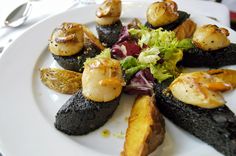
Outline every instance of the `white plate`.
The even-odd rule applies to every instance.
[[[44,67],[50,67],[57,66],[47,49],[48,39],[53,29],[63,22],[77,22],[87,24],[95,32],[94,26],[95,10],[97,6],[88,6],[88,7],[72,10],[47,19],[39,23],[33,27],[16,40],[5,52],[1,57],[0,62],[0,69],[1,73],[0,80],[0,147],[4,155],[9,156],[88,156],[118,155],[122,149],[124,140],[113,136],[116,133],[125,132],[127,125],[125,118],[129,116],[130,110],[134,97],[128,96],[123,96],[119,107],[111,119],[101,128],[87,135],[81,136],[69,136],[62,133],[54,128],[54,117],[57,111],[61,106],[70,96],[63,95],[55,92],[47,88],[40,82],[39,75],[39,68]],[[169,156],[191,156],[195,155],[207,156],[212,155],[217,156],[221,155],[211,147],[189,134],[185,132],[166,120],[166,127],[167,131],[165,140],[163,145],[158,148],[152,155]],[[123,7],[122,20],[127,22],[134,17],[143,18],[144,20],[147,4],[125,4]],[[199,24],[208,23],[215,23],[214,21],[198,16],[192,16],[193,20]],[[103,129],[109,129],[112,133],[109,138],[103,138],[100,134]],[[233,96],[236,96],[236,91],[227,95],[227,100],[229,104],[233,103]],[[229,29],[231,34],[229,38],[234,42],[236,41],[236,33]]]

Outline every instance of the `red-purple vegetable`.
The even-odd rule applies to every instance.
[[[131,79],[129,83],[124,89],[124,91],[128,94],[144,95],[145,94],[151,95],[153,94],[154,78],[150,71],[151,70],[147,68],[143,70],[141,70],[135,74],[133,78]]]
[[[123,42],[113,45],[112,50],[111,52],[113,57],[119,59],[125,58],[127,56],[131,56],[138,57],[141,51],[141,49],[138,44],[134,41],[123,41]]]
[[[125,41],[130,40],[130,36],[128,31],[128,27],[127,26],[123,26],[120,34],[119,37],[118,41],[115,43],[119,43]]]
[[[126,57],[127,56],[131,56],[138,57],[139,53],[141,52],[141,48],[134,39],[133,40],[129,34],[128,29],[128,28],[129,27],[125,26],[123,27],[118,40],[113,46],[112,49],[112,55],[114,58],[121,59]]]

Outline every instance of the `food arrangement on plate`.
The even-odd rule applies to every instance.
[[[189,18],[190,14],[178,10],[177,4],[173,1],[156,2],[151,4],[147,11],[147,21],[144,26],[139,19],[135,19],[126,25],[120,20],[122,5],[120,0],[105,0],[97,10],[95,19],[97,23],[96,29],[98,38],[85,25],[76,23],[64,23],[53,31],[49,41],[49,49],[53,57],[63,69],[41,69],[41,80],[48,87],[60,93],[73,94],[57,113],[55,119],[55,128],[69,135],[83,135],[95,130],[105,124],[113,114],[119,104],[122,93],[138,95],[132,108],[128,123],[122,156],[144,156],[149,154],[162,144],[165,134],[165,123],[162,114],[180,127],[212,146],[218,151],[228,156],[236,155],[236,116],[227,106],[222,93],[236,88],[236,71],[228,69],[213,69],[188,73],[182,73],[184,67],[199,67],[216,68],[236,64],[236,44],[230,42],[227,37],[229,33],[227,29],[210,24],[197,27],[196,23]]]

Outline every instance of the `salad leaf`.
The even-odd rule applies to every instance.
[[[142,51],[139,56],[138,59],[139,62],[145,64],[151,63],[152,64],[156,64],[158,60],[160,60],[159,52],[160,54],[159,48],[155,47],[151,47],[153,48],[147,48]]]
[[[95,57],[95,58],[99,58],[97,59],[101,58],[102,59],[111,58],[111,52],[110,48],[107,48],[103,50],[100,54]],[[84,65],[89,64],[91,64],[94,60],[94,58],[87,58],[85,62],[84,61]]]
[[[123,41],[123,42],[115,44],[114,46],[113,44],[112,51],[112,55],[113,57],[118,59],[125,58],[127,56],[133,56],[137,57],[140,53],[141,51],[141,47],[134,41]]]
[[[140,46],[141,47],[143,47],[143,45],[147,45],[151,37],[151,34],[149,32],[150,30],[146,27],[142,25],[140,25],[140,29],[135,29],[133,28],[129,29],[129,34],[130,32],[131,36],[139,36],[137,37],[141,38],[138,43]]]
[[[120,61],[121,65],[123,68],[124,70],[125,68],[125,70],[133,67],[138,66],[138,60],[132,56],[127,56],[126,58]]]
[[[177,77],[179,74],[180,73],[180,69],[176,66],[179,61],[182,60],[183,54],[182,50],[178,50],[178,51],[174,53],[170,56],[169,55],[168,59],[166,58],[163,64],[164,67],[175,77]]]
[[[185,39],[180,41],[175,37],[175,32],[171,31],[164,30],[161,28],[155,30],[151,30],[141,24],[138,29],[133,28],[129,29],[129,34],[130,32],[131,37],[138,38],[138,44],[142,49],[137,59],[135,57],[129,58],[122,60],[122,68],[124,69],[128,79],[132,78],[135,73],[146,68],[150,68],[150,72],[157,81],[161,82],[171,77],[175,77],[179,75],[180,71],[177,67],[176,64],[182,59],[183,55],[183,50],[185,50],[193,47],[193,44],[191,43],[191,39]]]
[[[191,39],[184,39],[180,41],[179,42],[177,46],[177,47],[182,49],[185,50],[189,49],[194,47],[194,46]]]
[[[111,49],[107,48],[103,50],[100,54],[95,57],[97,58],[111,58]]]
[[[139,71],[144,69],[148,67],[147,65],[141,64],[140,65],[130,68],[126,70],[125,71],[125,78],[127,81],[131,79],[133,75]]]
[[[121,32],[119,36],[119,38],[117,42],[118,43],[128,40],[129,40],[130,37],[127,26],[123,26]]]
[[[132,76],[140,70],[147,68],[149,66],[146,64],[141,64],[138,60],[138,59],[132,56],[127,56],[126,58],[120,61],[121,65],[123,70],[125,70],[125,78],[127,81],[131,79]]]
[[[142,70],[141,70],[135,74],[133,78],[131,79],[129,84],[125,86],[124,91],[128,94],[137,94],[141,95],[145,94],[152,95],[154,91],[153,92],[154,80],[153,75],[151,74],[149,69],[147,68]]]
[[[175,53],[170,57],[162,62],[160,63],[156,60],[160,60],[160,58],[157,54],[158,58],[158,59],[155,60],[151,58],[150,60],[147,56],[147,61],[144,60],[140,61],[139,57],[138,59],[132,56],[128,56],[124,59],[120,61],[121,65],[123,70],[125,70],[125,77],[127,81],[131,79],[133,75],[139,71],[144,69],[146,68],[150,68],[150,70],[154,77],[155,78],[159,81],[157,82],[161,82],[166,79],[174,76],[175,77],[179,75],[179,70],[176,66],[177,62],[181,60],[183,55],[182,51],[180,49],[179,51]],[[140,55],[140,56],[145,58],[146,57],[142,55],[143,51]]]
[[[152,47],[154,46],[159,48],[161,52],[170,51],[174,51],[178,49],[188,49],[192,47],[193,47],[191,40],[187,39],[180,41],[178,41],[175,35],[175,32],[171,31],[164,30],[161,28],[155,30],[151,30],[145,27],[146,26],[141,26],[140,29],[130,29],[129,32],[132,36],[137,36],[140,38],[138,42],[138,43],[142,48],[144,44],[145,45],[148,45],[146,46]]]
[[[150,70],[153,75],[154,78],[158,80],[158,82],[162,82],[162,81],[167,79],[171,77],[173,77],[173,74],[172,76],[165,67],[165,66],[159,64],[157,65],[152,65],[150,66]]]
[[[176,64],[182,59],[183,55],[182,50],[180,50],[174,53],[166,59],[165,60],[162,64],[151,65],[150,68],[151,72],[153,75],[158,81],[159,82],[161,82],[169,78],[173,77],[177,77],[179,75],[180,71],[177,67]]]

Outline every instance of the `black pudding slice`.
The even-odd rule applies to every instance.
[[[187,19],[190,17],[190,14],[187,13],[183,11],[178,11],[179,15],[179,18],[175,21],[169,24],[163,26],[157,27],[153,27],[150,23],[146,22],[145,25],[146,26],[152,29],[157,29],[161,27],[165,30],[173,30],[179,26],[181,24]]]
[[[105,26],[100,25],[96,25],[96,29],[98,34],[99,40],[107,47],[112,47],[112,45],[116,43],[118,41],[120,33],[121,33],[122,27],[122,22],[120,20],[115,23],[111,25]]]
[[[78,72],[82,72],[83,70],[83,65],[87,58],[92,58],[99,54],[101,50],[92,43],[88,42],[89,43],[85,43],[85,45],[83,49],[81,51],[74,55],[70,56],[60,56],[53,54],[52,54],[54,59],[55,59],[60,66],[65,69],[74,71]]]
[[[113,113],[116,109],[118,105],[120,100],[120,96],[111,101],[107,102],[95,102],[88,99],[84,97],[81,90],[78,92],[69,99],[60,109],[57,113],[56,116],[55,127],[59,130],[67,134],[72,135],[81,135],[86,134],[100,127],[105,124],[107,120],[111,117]]]
[[[213,51],[204,51],[201,49],[194,47],[196,48],[192,48],[186,51],[184,51],[182,60],[179,64],[185,67],[205,67],[216,68],[228,65],[235,65],[236,63],[236,44],[231,43],[228,47]]]
[[[169,92],[165,90],[169,85],[171,81],[166,81],[161,84],[157,83],[155,88],[156,94],[157,105],[161,112],[169,119],[174,123],[185,130],[212,146],[218,151],[222,153],[226,156],[236,156],[236,117],[232,111],[226,106],[221,107],[213,109],[206,109],[186,104],[178,100]]]

